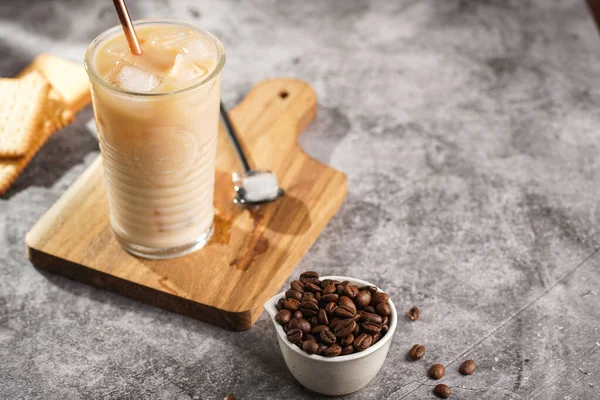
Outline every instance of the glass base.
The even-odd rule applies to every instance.
[[[158,260],[170,259],[186,255],[196,251],[204,247],[208,242],[212,236],[214,231],[214,222],[208,230],[193,242],[188,244],[171,248],[152,248],[132,243],[121,237],[113,230],[115,236],[122,248],[131,254],[145,259]]]

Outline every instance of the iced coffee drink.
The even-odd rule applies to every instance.
[[[148,258],[168,258],[182,255],[201,248],[208,240],[212,232],[216,144],[219,118],[221,74],[225,59],[224,49],[216,37],[203,30],[181,22],[171,21],[147,20],[134,24],[143,51],[142,55],[132,55],[120,26],[101,34],[90,46],[86,55],[86,68],[90,77],[94,110],[105,174],[112,227],[116,237],[123,247],[131,253]]]

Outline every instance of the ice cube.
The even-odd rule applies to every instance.
[[[174,64],[170,72],[170,76],[174,78],[176,82],[181,83],[186,83],[193,80],[200,78],[207,73],[206,69],[205,69],[194,62],[189,56],[182,54],[178,54],[175,59]]]
[[[152,44],[165,47],[167,48],[180,47],[189,41],[195,36],[194,31],[190,30],[184,31],[179,31],[169,35],[163,36],[155,36],[152,40]]]
[[[150,92],[157,88],[162,81],[162,78],[158,75],[135,66],[126,62],[118,62],[109,72],[107,76],[108,81],[122,89],[133,92],[142,93]]]
[[[197,63],[204,64],[211,60],[216,60],[217,50],[213,43],[205,39],[198,38],[188,42],[184,46],[185,51],[189,57]]]

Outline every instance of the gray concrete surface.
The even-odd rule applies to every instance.
[[[433,382],[424,374],[431,363],[440,361],[448,367],[443,381],[454,388],[454,399],[600,399],[600,168],[600,41],[583,0],[312,0],[128,1],[134,17],[168,16],[194,21],[220,35],[228,51],[223,100],[232,107],[254,83],[272,76],[295,76],[313,83],[320,99],[319,116],[301,139],[309,153],[349,174],[348,200],[297,269],[364,278],[385,288],[404,312],[416,303],[423,312],[418,323],[401,322],[384,368],[370,385],[347,399],[430,399]],[[241,399],[305,399],[318,397],[299,386],[286,369],[266,315],[247,333],[229,332],[33,269],[24,254],[24,234],[98,153],[96,142],[85,126],[91,115],[87,109],[74,124],[54,136],[0,203],[0,399],[220,399],[229,391]],[[92,37],[116,23],[111,1],[57,1],[3,0],[0,4],[0,75],[13,75],[42,50],[79,61]],[[420,362],[408,362],[404,356],[413,343],[425,344],[428,355]],[[480,367],[472,377],[462,377],[456,372],[460,361],[472,357]]]

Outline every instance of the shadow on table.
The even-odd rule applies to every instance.
[[[35,156],[6,193],[0,199],[8,199],[23,190],[31,186],[51,187],[70,169],[83,161],[85,156],[91,152],[99,150],[97,140],[91,133],[86,125],[93,116],[92,107],[88,106],[78,114],[74,122],[54,134]]]

